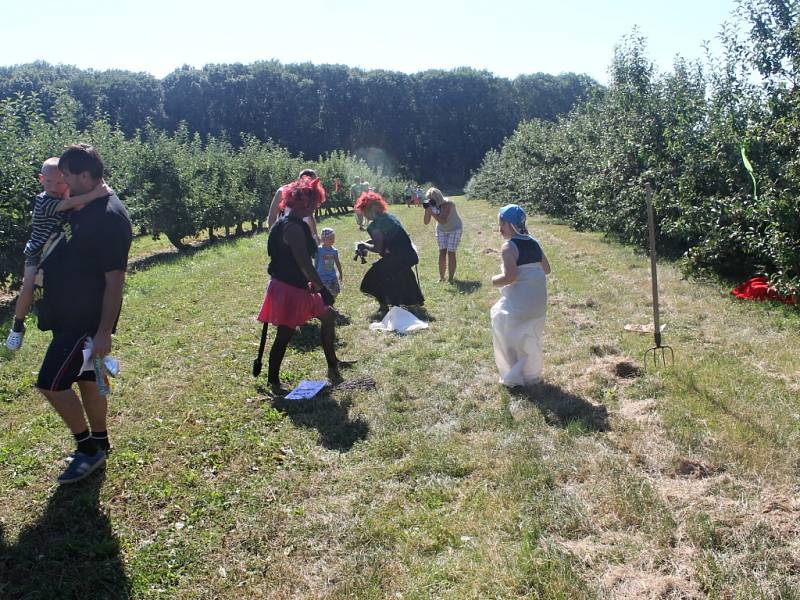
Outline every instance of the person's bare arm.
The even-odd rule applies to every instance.
[[[506,242],[503,246],[501,253],[503,268],[503,273],[493,276],[492,283],[494,287],[501,287],[512,283],[517,280],[518,272],[518,268],[516,262],[518,258],[518,251],[512,243]]]
[[[101,318],[99,326],[93,338],[93,355],[102,357],[110,353],[112,344],[111,338],[112,332],[121,308],[124,283],[126,274],[125,270],[113,270],[105,273],[105,288],[103,296]]]
[[[425,225],[429,224],[431,219],[432,215],[431,209],[427,206],[424,211],[424,223]]]
[[[323,285],[316,270],[313,265],[312,260],[306,248],[306,240],[305,235],[300,226],[292,222],[284,231],[283,239],[287,244],[298,266],[306,277],[312,284],[315,290],[321,290]]]
[[[363,242],[364,246],[368,250],[382,255],[384,247],[384,239],[383,235],[381,231],[376,228],[372,233],[372,240],[369,242]]]
[[[445,224],[449,218],[450,212],[452,209],[452,203],[447,202],[443,204],[439,209],[438,214],[431,213],[434,219],[440,224]]]
[[[343,282],[343,272],[341,264],[337,253],[334,257],[336,267],[337,267],[339,274],[339,280]]]
[[[277,220],[280,210],[279,205],[282,193],[282,190],[279,188],[274,195],[272,200],[270,206],[268,214],[267,223],[268,229],[271,229],[274,224]]]
[[[543,251],[542,253],[542,259],[541,261],[543,270],[546,275],[549,275],[551,271],[551,267],[549,262],[547,258],[544,253]]]
[[[87,193],[74,196],[67,194],[64,197],[57,205],[56,210],[58,212],[81,208],[87,204],[99,198],[107,196],[114,193],[114,190],[102,180],[98,185]]]

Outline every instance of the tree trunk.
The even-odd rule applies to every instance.
[[[208,233],[209,241],[212,242],[216,241],[216,236],[214,232],[213,227],[209,227],[208,229]]]
[[[242,222],[239,222],[236,227],[235,233],[238,237],[239,236],[243,235],[244,231]]]
[[[230,227],[229,225],[225,225],[224,227],[225,235],[226,238],[230,237]]]
[[[182,237],[176,234],[167,232],[165,234],[168,239],[176,249],[180,252],[185,251],[187,247],[182,241]]]

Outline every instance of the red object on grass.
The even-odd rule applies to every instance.
[[[754,277],[734,288],[731,292],[734,296],[743,299],[760,301],[771,300],[775,300],[787,304],[792,305],[796,304],[797,300],[796,296],[785,296],[780,294],[773,288],[769,286],[767,278],[763,276]]]

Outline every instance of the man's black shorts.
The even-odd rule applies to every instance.
[[[54,332],[53,338],[46,352],[37,380],[37,388],[52,391],[61,391],[70,389],[73,383],[80,380],[95,380],[94,370],[85,371],[79,374],[83,361],[83,356],[82,352],[86,339],[90,334],[83,332]]]

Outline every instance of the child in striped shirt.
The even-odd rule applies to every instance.
[[[51,157],[43,163],[39,176],[39,180],[45,190],[35,197],[33,209],[31,235],[24,248],[25,262],[22,286],[16,304],[14,322],[6,342],[7,349],[17,350],[21,348],[25,331],[24,322],[33,300],[35,275],[39,265],[44,247],[54,232],[60,231],[65,219],[65,211],[81,207],[94,200],[112,193],[112,189],[103,183],[88,193],[70,198],[68,188],[58,167],[59,157]]]

